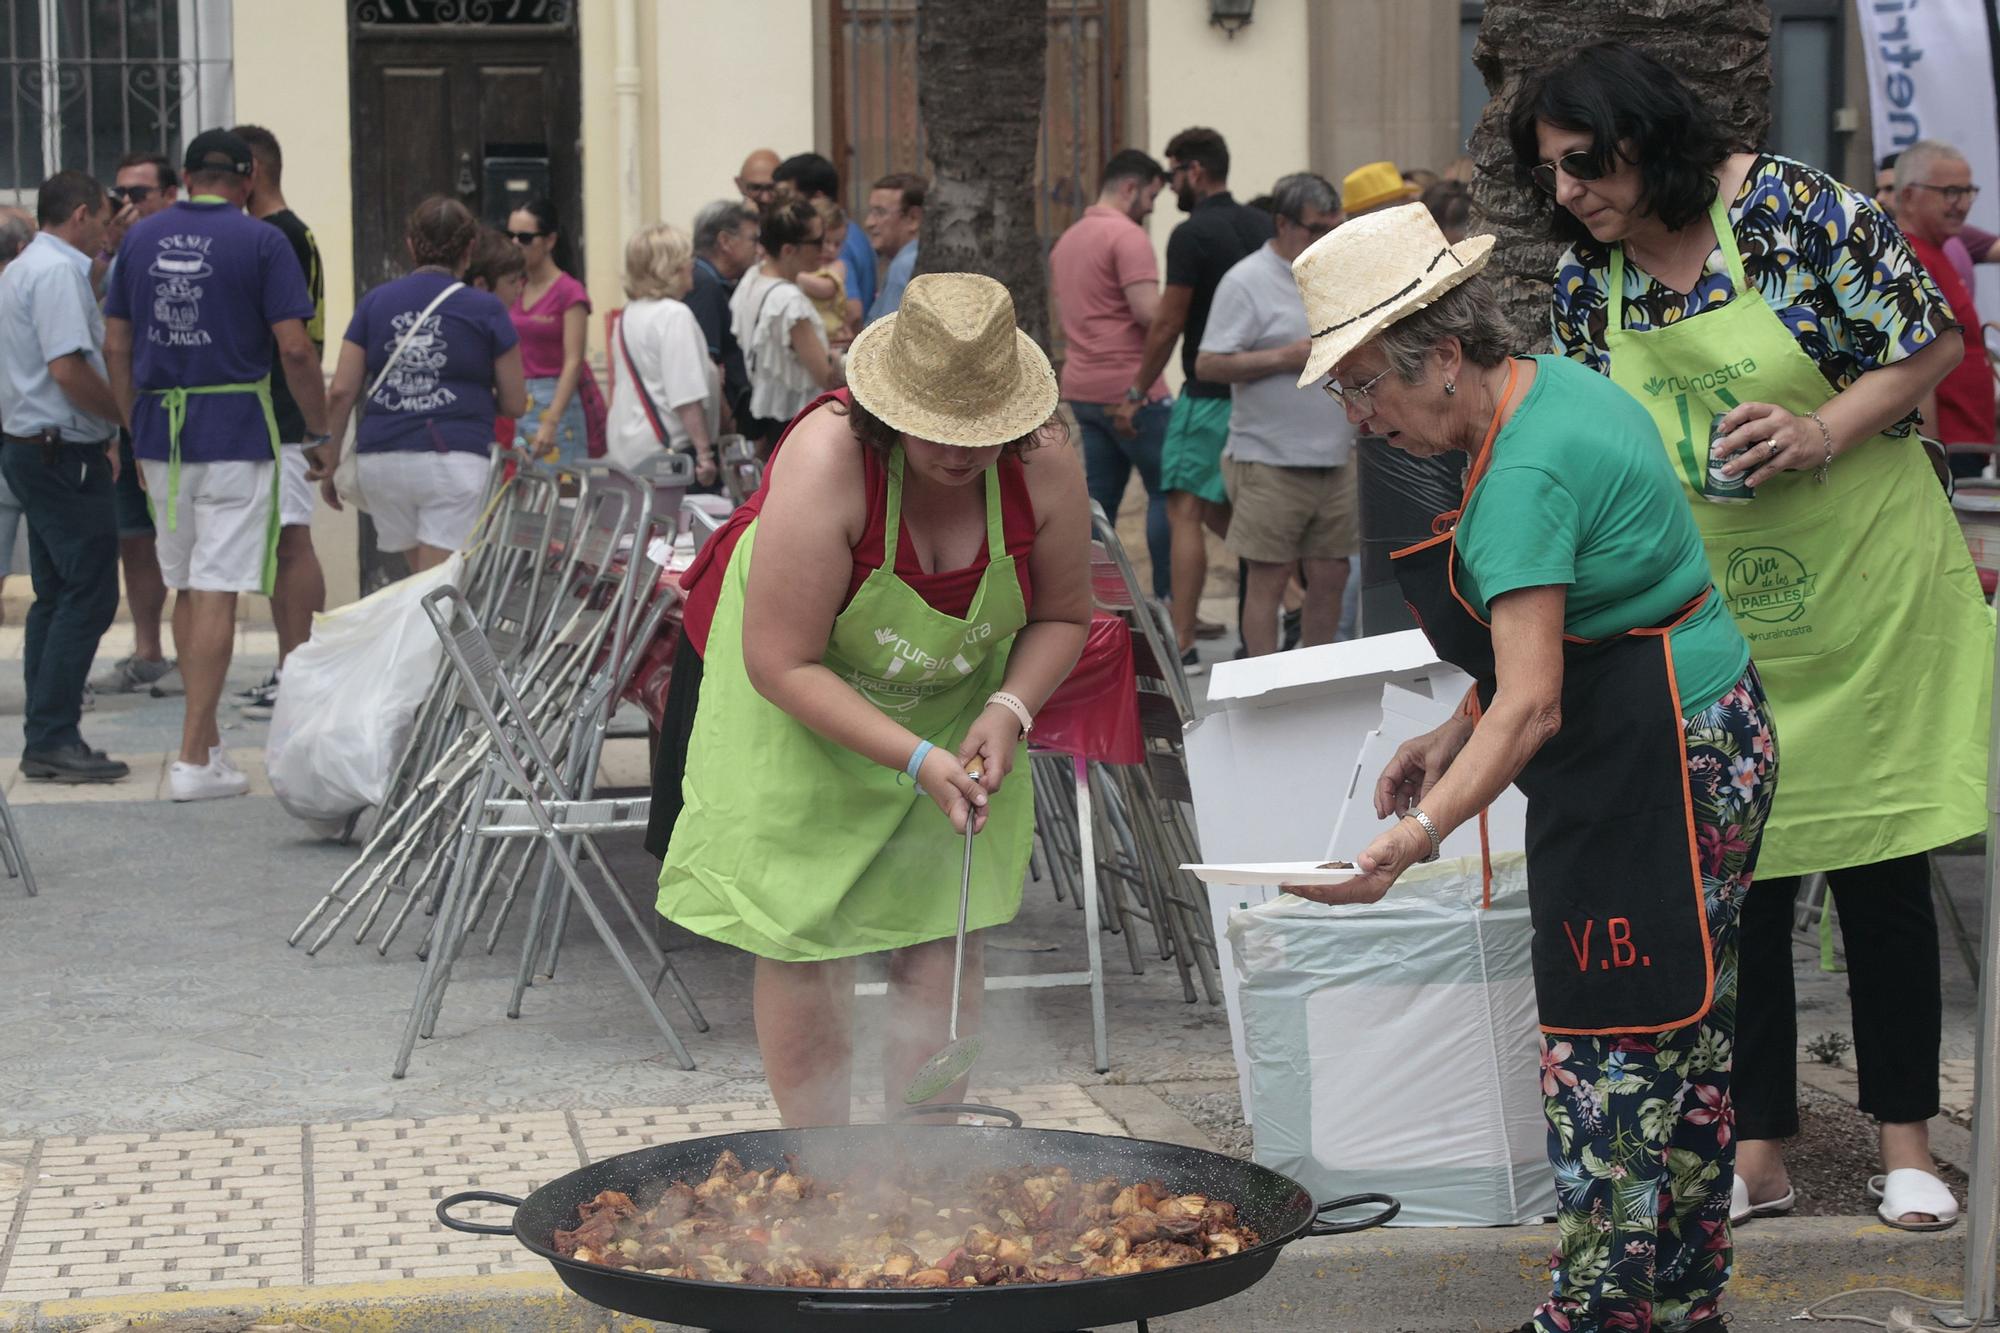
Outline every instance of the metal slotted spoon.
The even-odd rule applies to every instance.
[[[969,889],[976,808],[969,807],[965,825],[964,848],[949,1015],[948,1042],[917,1071],[904,1092],[905,1105],[915,1105],[931,1100],[967,1074],[980,1055],[984,1043],[976,1033],[960,1039],[958,1032],[962,975],[969,900]],[[981,770],[968,766],[968,773],[976,782],[981,776]]]

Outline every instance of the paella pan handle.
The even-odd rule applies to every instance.
[[[976,1115],[1001,1119],[1011,1128],[1022,1128],[1024,1121],[1019,1114],[1006,1108],[982,1104],[956,1103],[926,1103],[899,1109],[896,1118],[901,1119],[919,1115],[930,1115],[946,1113],[958,1115]],[[901,1309],[913,1308],[900,1305]],[[856,1308],[850,1305],[842,1308]]]
[[[870,1313],[894,1316],[918,1313],[938,1313],[947,1311],[953,1307],[953,1301],[948,1299],[929,1302],[896,1304],[881,1302],[851,1302],[810,1298],[799,1300],[798,1309],[803,1313],[812,1314],[827,1313],[843,1315]]]
[[[1321,1204],[1316,1207],[1307,1234],[1316,1237],[1356,1232],[1383,1226],[1396,1217],[1401,1209],[1400,1201],[1389,1195],[1377,1193],[1366,1193],[1348,1196]],[[1335,1222],[1326,1220],[1327,1214],[1371,1203],[1383,1205],[1381,1212],[1350,1221]]]
[[[485,1191],[467,1191],[450,1195],[439,1202],[435,1210],[437,1218],[444,1226],[463,1233],[507,1236],[513,1234],[513,1227],[472,1222],[453,1217],[449,1210],[461,1204],[475,1202],[487,1202],[505,1205],[517,1209],[524,1201],[513,1196]]]

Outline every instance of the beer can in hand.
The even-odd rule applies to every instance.
[[[1722,424],[1729,413],[1719,412],[1712,415],[1709,438],[1710,454],[1701,493],[1705,499],[1717,504],[1738,504],[1750,502],[1754,497],[1754,490],[1748,483],[1748,473],[1734,476],[1726,475],[1722,470],[1726,463],[1734,461],[1740,454],[1723,459],[1715,458],[1712,453],[1714,445],[1727,433]]]

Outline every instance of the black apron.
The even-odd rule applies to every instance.
[[[1701,1019],[1713,1004],[1714,981],[1679,698],[1667,634],[1706,600],[1706,591],[1667,623],[1594,642],[1565,635],[1560,730],[1526,765],[1515,782],[1527,798],[1526,848],[1533,941],[1532,957],[1541,1027],[1548,1033],[1575,1035],[1660,1032]],[[1490,706],[1497,680],[1490,626],[1473,612],[1456,588],[1455,513],[1438,517],[1441,535],[1391,555],[1404,599],[1439,657],[1473,676],[1481,708]],[[1501,417],[1499,409],[1467,482],[1467,499],[1483,473]]]

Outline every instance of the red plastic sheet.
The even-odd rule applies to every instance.
[[[1077,755],[1093,761],[1129,765],[1143,762],[1145,749],[1139,721],[1136,680],[1130,628],[1122,618],[1100,611],[1094,616],[1083,653],[1074,669],[1036,717],[1031,742],[1035,749]]]

